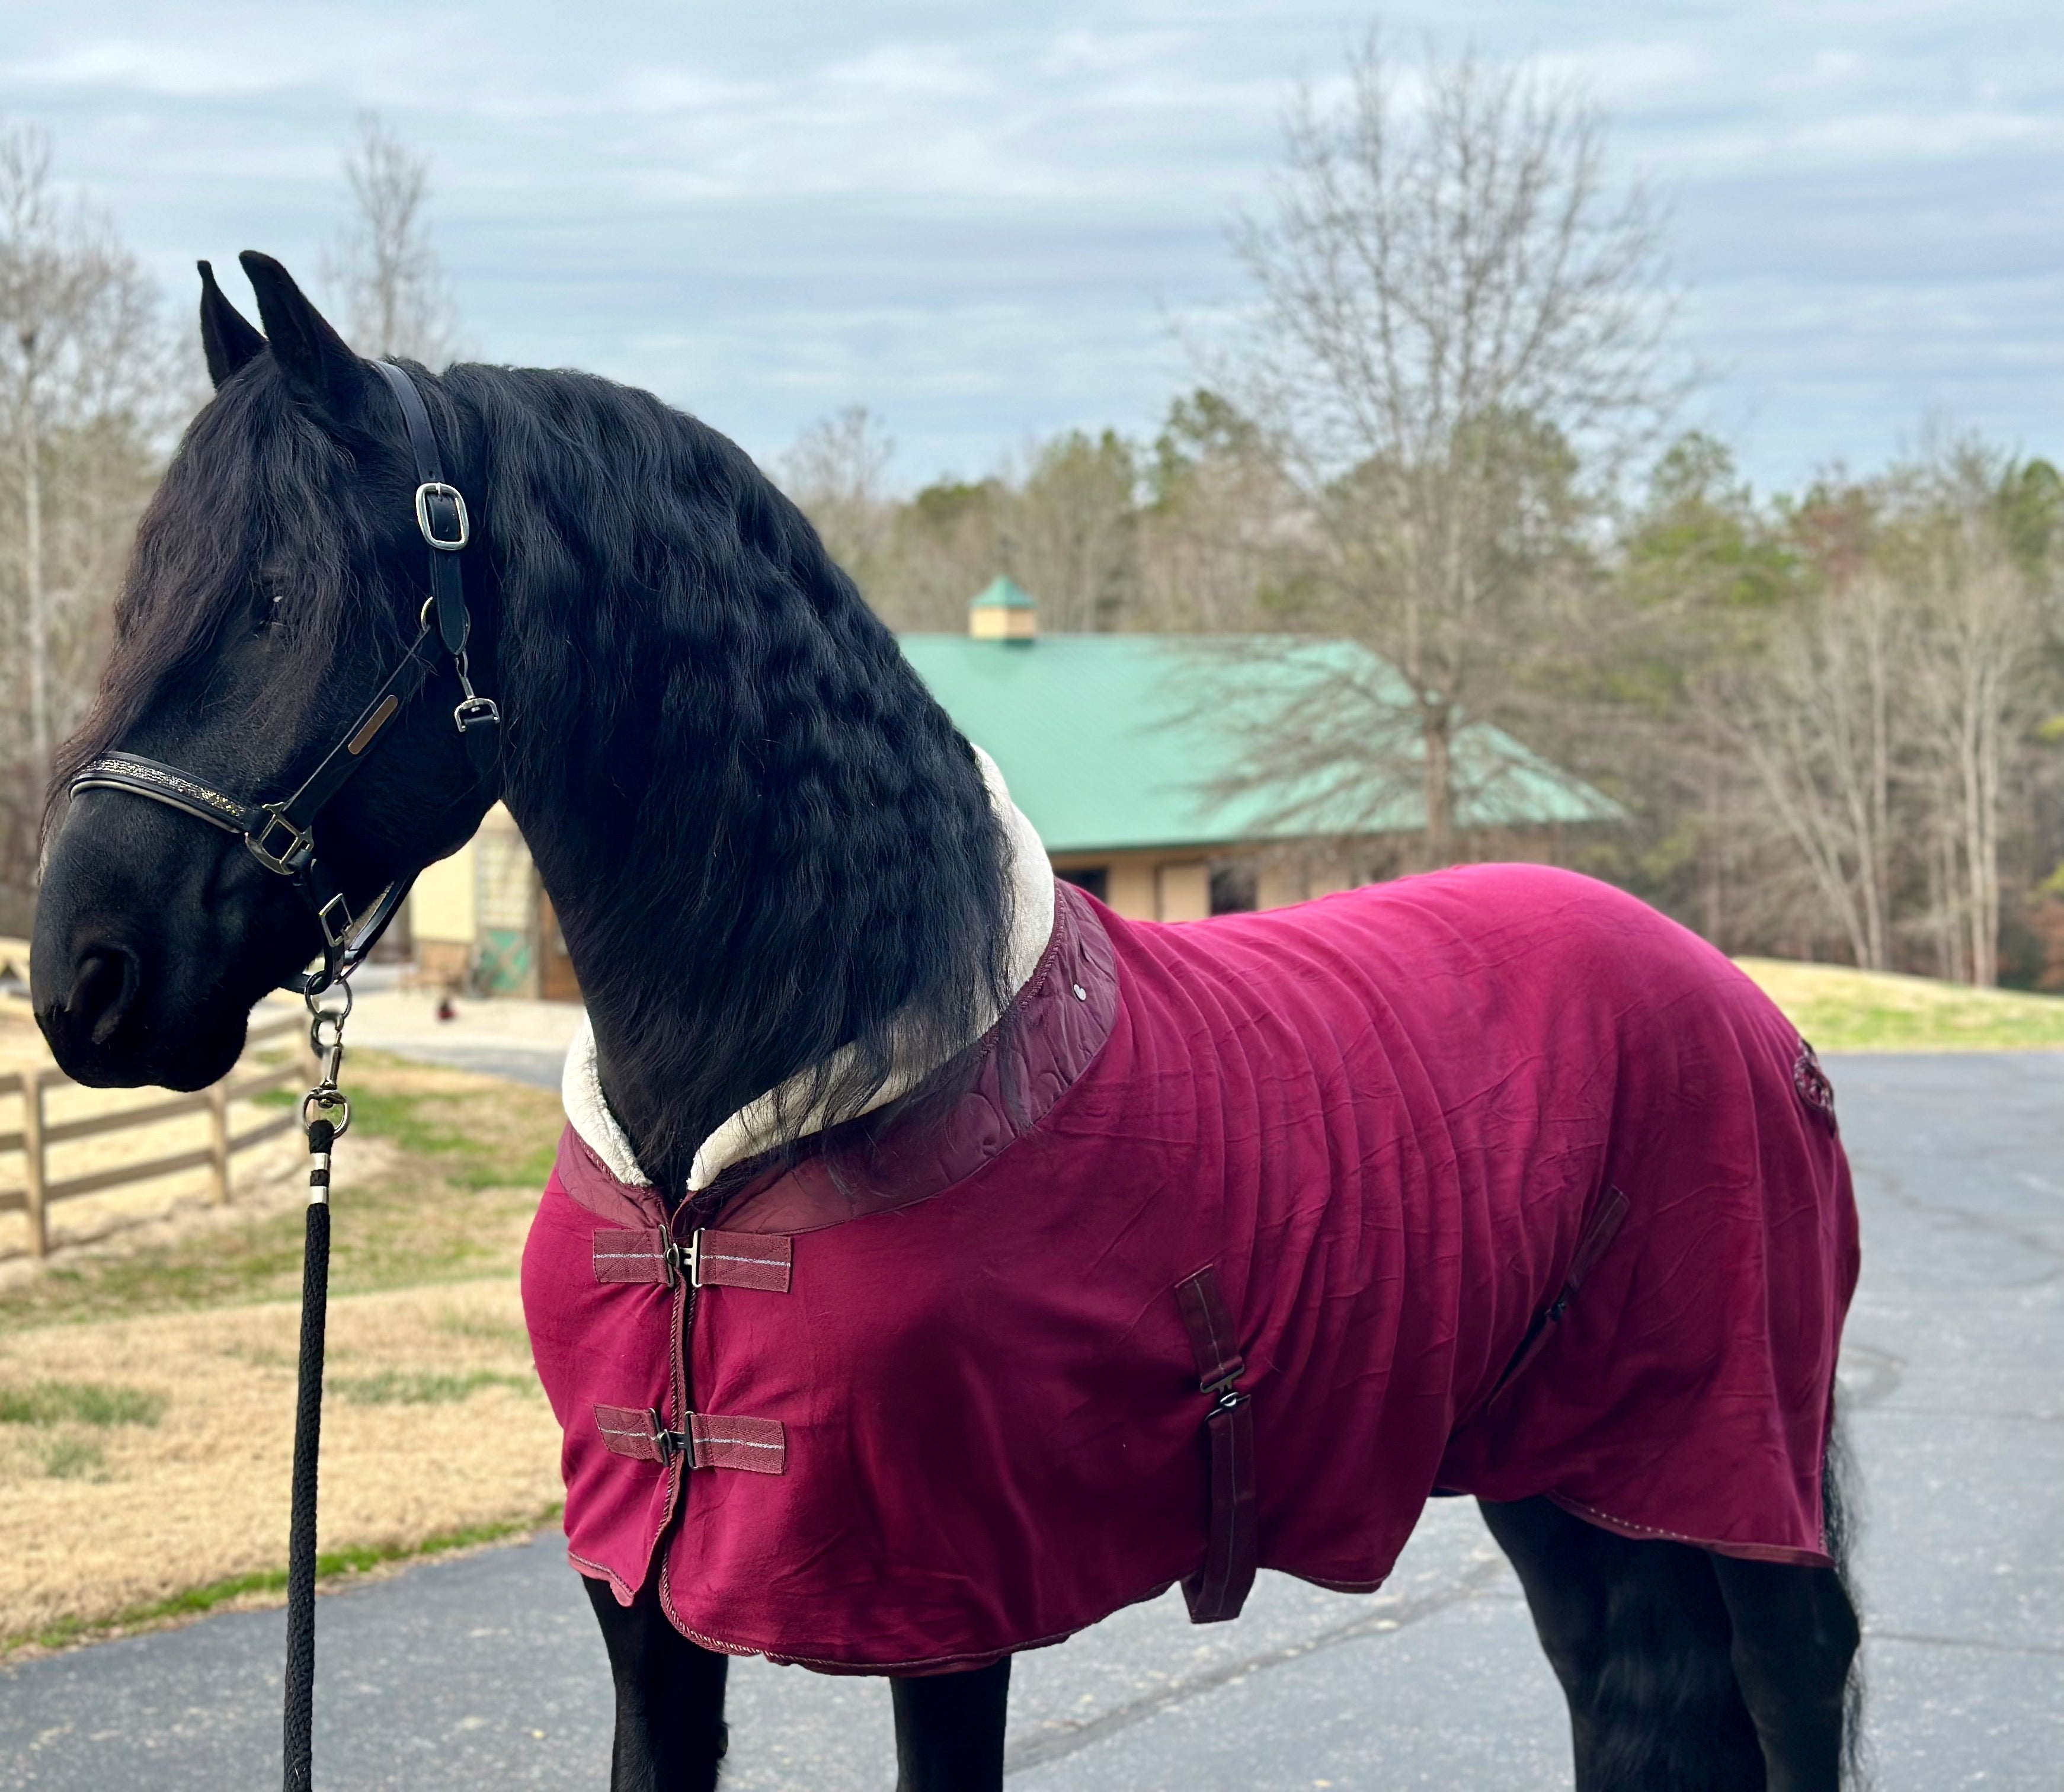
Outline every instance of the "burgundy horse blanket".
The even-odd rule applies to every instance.
[[[1828,1085],[1796,1029],[1723,956],[1624,893],[1551,868],[1469,868],[1348,892],[1287,910],[1179,924],[1131,923],[1062,884],[1047,947],[956,1107],[764,1173],[726,1176],[698,1231],[569,1130],[526,1251],[523,1287],[538,1368],[565,1431],[566,1525],[574,1564],[629,1601],[652,1575],[670,1621],[705,1646],[845,1672],[937,1672],[1054,1641],[1183,1581],[1200,1617],[1230,1615],[1256,1563],[1339,1589],[1376,1589],[1436,1491],[1510,1500],[1542,1494],[1608,1530],[1774,1562],[1824,1564],[1820,1480],[1840,1332],[1859,1265],[1855,1213]]]

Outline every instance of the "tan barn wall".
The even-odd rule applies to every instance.
[[[470,992],[473,948],[470,943],[417,937],[413,945],[416,976],[419,985],[458,993]]]
[[[409,897],[411,939],[419,944],[433,942],[471,946],[478,936],[475,846],[470,840],[456,853],[428,867],[419,875]]]
[[[1164,861],[1157,867],[1158,918],[1164,921],[1180,921],[1207,918],[1211,912],[1210,866],[1203,859]]]
[[[1353,888],[1352,879],[1334,863],[1315,865],[1301,858],[1272,856],[1262,860],[1257,878],[1257,908],[1264,910],[1284,907]]]
[[[1262,866],[1257,877],[1256,907],[1266,910],[1290,905],[1307,899],[1307,880],[1296,866],[1270,864]]]
[[[1257,908],[1280,908],[1350,888],[1352,881],[1330,858],[1310,858],[1296,848],[1213,850],[1204,846],[1097,853],[1066,853],[1053,856],[1057,872],[1101,868],[1106,872],[1107,905],[1129,919],[1174,920],[1201,918],[1210,913],[1210,873],[1213,866],[1244,860],[1256,865]]]
[[[1116,854],[1108,860],[1108,900],[1114,911],[1128,918],[1153,919],[1158,916],[1158,893],[1155,859],[1147,854]]]

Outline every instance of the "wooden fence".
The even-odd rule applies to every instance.
[[[30,1255],[42,1258],[49,1250],[48,1210],[54,1203],[200,1167],[210,1169],[210,1198],[219,1205],[229,1200],[232,1161],[238,1153],[300,1124],[299,1107],[284,1111],[236,1134],[230,1131],[229,1104],[273,1089],[304,1084],[310,1073],[305,1049],[279,1065],[232,1073],[207,1089],[73,1120],[46,1123],[45,1092],[68,1081],[55,1069],[0,1074],[0,1097],[21,1096],[23,1125],[17,1130],[0,1132],[0,1154],[19,1151],[25,1165],[25,1186],[0,1191],[0,1213],[26,1213]],[[73,1140],[147,1126],[204,1111],[212,1119],[212,1138],[208,1145],[139,1162],[119,1164],[53,1182],[47,1175],[50,1149]],[[291,1034],[305,1035],[305,1018],[286,1016],[252,1027],[247,1038],[252,1046]]]

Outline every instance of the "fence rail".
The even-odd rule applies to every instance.
[[[229,1122],[230,1104],[271,1089],[300,1085],[310,1073],[304,1053],[274,1067],[229,1076],[206,1089],[99,1115],[48,1124],[45,1108],[46,1091],[68,1081],[55,1069],[0,1074],[0,1098],[18,1094],[22,1102],[22,1126],[0,1134],[0,1153],[19,1151],[24,1162],[24,1186],[0,1190],[0,1214],[26,1213],[30,1255],[42,1258],[49,1250],[48,1209],[57,1202],[202,1166],[211,1169],[210,1198],[219,1206],[229,1201],[232,1163],[236,1154],[298,1124],[299,1115],[291,1109],[233,1133]],[[156,1124],[203,1112],[212,1118],[209,1144],[137,1163],[121,1164],[53,1182],[49,1176],[49,1152],[54,1147],[79,1139]],[[246,1043],[254,1045],[304,1031],[304,1021],[286,1015],[252,1029]]]

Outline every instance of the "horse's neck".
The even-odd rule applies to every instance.
[[[683,1111],[683,1090],[708,1080],[688,1076],[699,1042],[715,1032],[705,1009],[712,993],[679,973],[702,957],[692,916],[642,912],[632,921],[611,877],[583,877],[579,867],[585,853],[567,850],[574,828],[565,816],[522,811],[512,802],[511,809],[538,860],[594,1030],[599,1089],[639,1170],[656,1186],[677,1198],[685,1188],[696,1144],[729,1114],[760,1092],[806,1066],[773,1059],[760,1066],[740,1065],[734,1080],[719,1085],[695,1113]]]
[[[501,517],[542,505],[505,542],[493,645],[514,751],[506,798],[542,874],[591,1013],[607,1100],[655,1182],[679,1191],[698,1145],[736,1110],[806,1069],[829,1065],[821,1090],[835,1116],[865,1099],[895,1050],[905,1018],[918,1033],[954,1033],[1002,974],[1005,859],[982,775],[969,750],[804,521],[733,449],[691,422],[641,414],[643,425],[675,433],[666,480],[642,507],[628,498],[630,469],[608,486],[608,501],[562,514],[508,474]],[[596,437],[588,449],[599,469],[614,451],[592,418],[620,401],[586,385],[567,388],[566,405]],[[699,570],[697,583],[664,570],[676,562]],[[563,552],[523,551],[554,539]]]
[[[699,1146],[750,1103],[816,1066],[824,1054],[779,1050],[780,1026],[742,1029],[728,1025],[712,1005],[738,1002],[774,1021],[780,1001],[808,1002],[811,991],[845,988],[855,973],[838,928],[826,928],[824,949],[800,977],[796,964],[764,967],[764,976],[728,979],[729,992],[710,987],[687,968],[710,963],[703,916],[647,900],[640,888],[658,878],[623,870],[597,849],[586,803],[573,799],[549,808],[511,797],[510,806],[542,871],[594,1027],[600,1091],[646,1179],[674,1198],[687,1188]],[[707,1041],[738,1037],[743,1029],[760,1049],[720,1067],[730,1073],[712,1081]],[[1042,943],[1051,921],[1050,890],[1030,915]],[[685,1091],[703,1089],[700,1104],[689,1106]],[[1035,835],[1031,847],[1044,869]]]
[[[590,1003],[590,1020],[595,1030],[595,1073],[599,1093],[627,1142],[632,1162],[670,1200],[683,1195],[687,1186],[695,1152],[694,1126],[683,1134],[670,1123],[668,1088],[673,1062],[663,1043],[641,1035],[631,1018]]]
[[[667,989],[655,1001],[651,985],[671,965],[694,962],[693,940],[649,931],[635,935],[591,906],[593,893],[569,889],[563,907],[553,892],[587,1001],[595,1040],[594,1064],[569,1063],[567,1111],[591,1142],[610,1142],[606,1154],[621,1174],[633,1169],[671,1198],[703,1185],[732,1161],[752,1154],[776,1117],[760,1097],[813,1065],[805,1061],[766,1061],[757,1070],[743,1069],[709,1110],[687,1117],[678,1110],[687,1053],[708,1030],[696,1025],[692,1006],[699,993],[684,987]],[[874,1104],[906,1093],[937,1068],[941,1043],[956,1050],[976,1041],[1031,975],[1052,936],[1055,893],[1047,856],[1034,828],[1014,804],[993,762],[979,755],[986,796],[1003,833],[1008,918],[994,1003],[970,1016],[964,1038],[925,1041],[923,1057],[897,1060]],[[615,956],[620,941],[639,942],[627,964]],[[827,964],[825,976],[843,976],[846,967]],[[817,1117],[805,1114],[801,1131],[813,1130]]]

